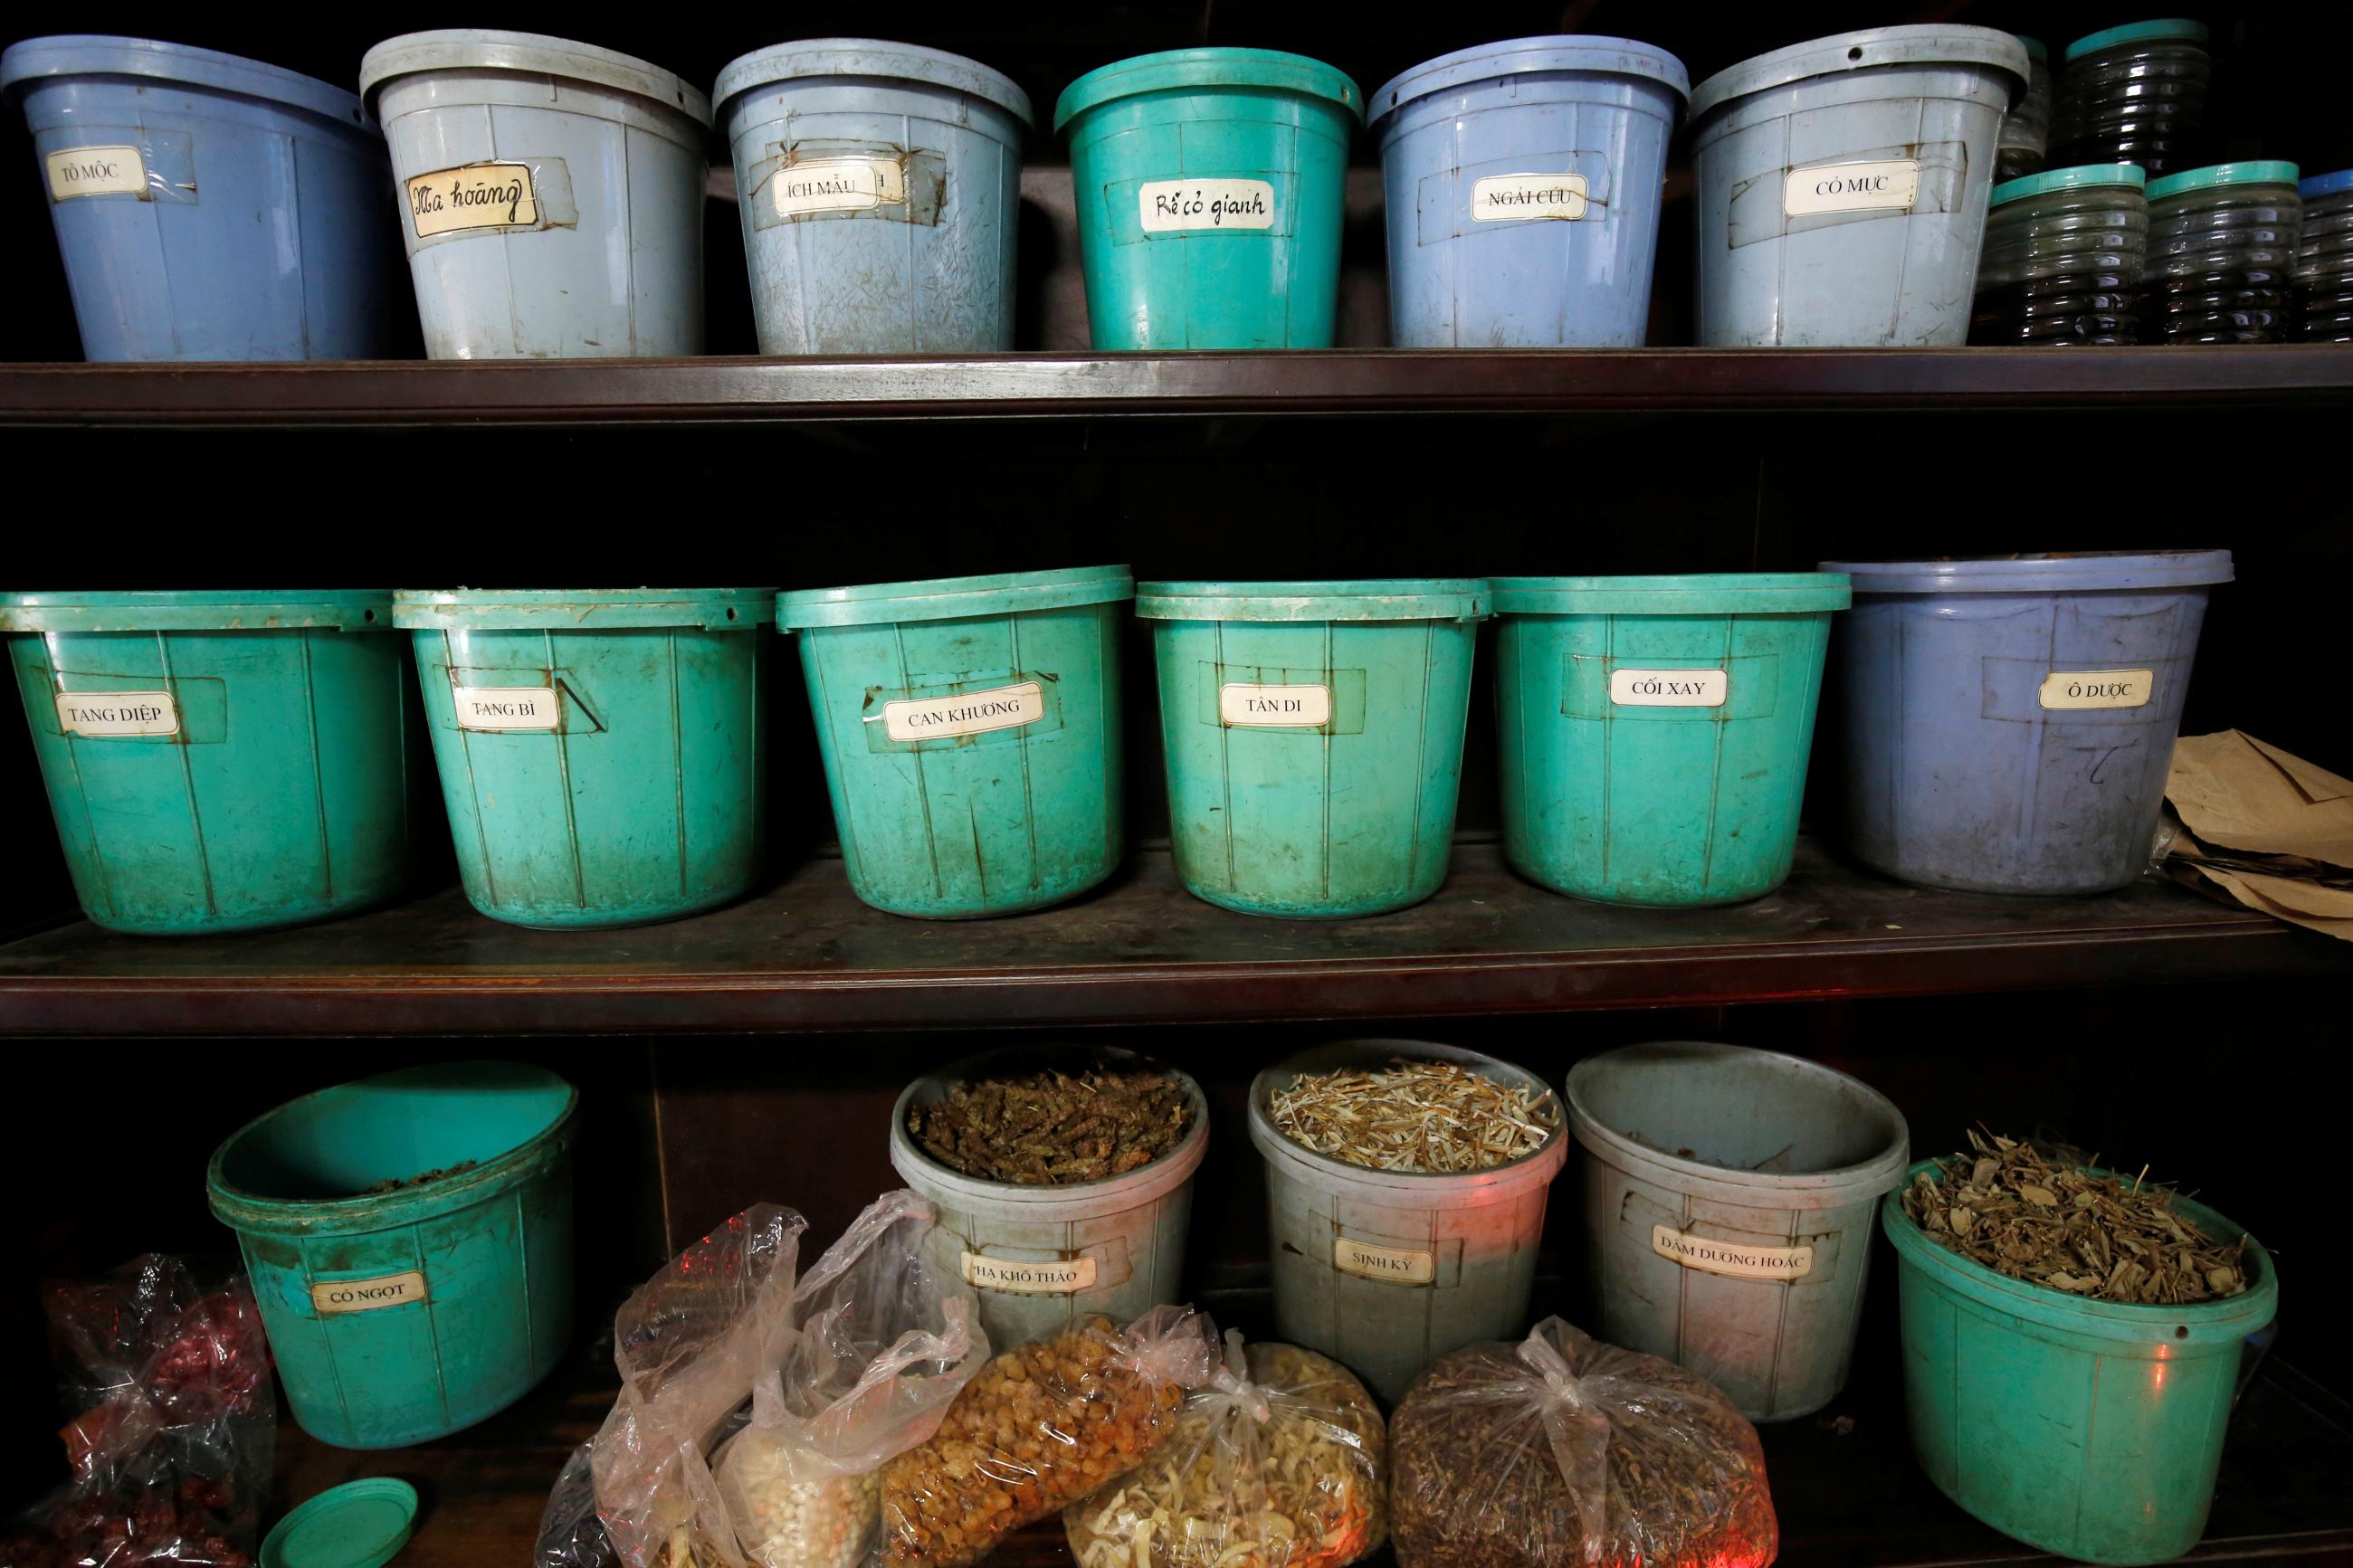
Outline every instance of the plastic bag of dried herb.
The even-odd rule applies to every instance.
[[[1549,1318],[1520,1343],[1481,1342],[1442,1357],[1419,1374],[1390,1421],[1392,1536],[1402,1568],[1762,1568],[1778,1552],[1778,1528],[1756,1430],[1715,1386],[1669,1362],[1600,1343],[1558,1318]]]

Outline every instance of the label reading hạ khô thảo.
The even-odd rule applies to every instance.
[[[1096,1259],[1090,1256],[1069,1259],[1025,1261],[992,1258],[967,1250],[962,1253],[962,1273],[966,1282],[974,1287],[1022,1294],[1071,1294],[1093,1288],[1097,1277]]]

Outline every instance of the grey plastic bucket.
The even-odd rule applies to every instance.
[[[1946,346],[1965,342],[2001,121],[2028,80],[2026,48],[2011,35],[1980,27],[1930,24],[1844,33],[1760,55],[1706,79],[1693,90],[1690,106],[1698,205],[1697,340],[1704,346]]]
[[[1256,1075],[1249,1100],[1250,1138],[1265,1161],[1277,1337],[1333,1356],[1356,1372],[1378,1396],[1393,1405],[1429,1362],[1478,1340],[1516,1338],[1525,1327],[1549,1186],[1566,1161],[1568,1140],[1564,1125],[1535,1152],[1492,1169],[1458,1174],[1393,1172],[1357,1166],[1309,1150],[1284,1135],[1272,1121],[1271,1096],[1303,1072],[1378,1068],[1399,1058],[1459,1064],[1505,1086],[1550,1093],[1549,1085],[1526,1070],[1467,1049],[1414,1041],[1375,1039],[1334,1044],[1308,1050]]]
[[[972,1285],[991,1345],[1002,1349],[1060,1331],[1088,1315],[1101,1313],[1124,1325],[1155,1306],[1180,1301],[1193,1179],[1208,1150],[1209,1111],[1199,1086],[1188,1075],[1136,1053],[1114,1047],[1030,1046],[992,1050],[953,1064],[911,1083],[894,1104],[890,1139],[891,1162],[901,1177],[935,1207],[935,1224],[923,1242],[932,1266]],[[1105,1181],[1060,1186],[1034,1186],[983,1180],[958,1173],[924,1154],[907,1132],[908,1113],[913,1106],[938,1103],[958,1083],[1056,1069],[1074,1072],[1091,1067],[1114,1071],[1158,1070],[1181,1082],[1194,1107],[1194,1123],[1177,1147],[1147,1165]]]
[[[1908,1129],[1897,1107],[1866,1085],[1835,1070],[1792,1057],[1716,1043],[1661,1042],[1627,1047],[1580,1061],[1567,1078],[1567,1121],[1581,1152],[1586,1273],[1599,1338],[1672,1361],[1715,1384],[1751,1420],[1792,1419],[1825,1406],[1846,1383],[1881,1196],[1903,1182],[1908,1157]]]

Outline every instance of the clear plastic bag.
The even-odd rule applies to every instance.
[[[989,1342],[976,1322],[972,1289],[960,1279],[938,1276],[923,1259],[923,1241],[934,1218],[928,1204],[912,1192],[898,1191],[877,1199],[804,1276],[794,1295],[796,1336],[779,1365],[771,1365],[753,1385],[749,1424],[719,1452],[714,1467],[720,1493],[745,1555],[763,1568],[850,1568],[866,1554],[880,1516],[880,1467],[933,1435],[952,1401],[988,1359]]]
[[[1391,1419],[1392,1529],[1402,1568],[1766,1568],[1778,1552],[1778,1529],[1755,1429],[1715,1386],[1669,1362],[1600,1343],[1557,1318],[1549,1318],[1519,1344],[1482,1342],[1444,1356],[1420,1373]]]
[[[1239,1331],[1228,1331],[1224,1364],[1186,1401],[1176,1431],[1145,1463],[1066,1510],[1063,1523],[1080,1568],[1344,1568],[1387,1540],[1385,1428],[1371,1397],[1354,1375],[1328,1358],[1286,1343],[1244,1346]]]
[[[932,1439],[893,1459],[883,1472],[881,1557],[885,1568],[964,1568],[1026,1523],[1050,1517],[1138,1464],[1176,1428],[1185,1391],[1207,1382],[1216,1363],[1213,1331],[1206,1318],[1188,1308],[1159,1307],[1123,1331],[1095,1316],[1058,1335],[998,1353],[958,1394]]]

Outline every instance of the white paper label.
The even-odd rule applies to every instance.
[[[541,218],[530,165],[515,162],[490,162],[434,172],[410,178],[405,183],[408,207],[415,234],[419,239],[462,229],[535,226]]]
[[[48,154],[46,163],[52,201],[60,202],[76,197],[116,194],[142,195],[147,189],[146,172],[139,148],[126,145],[99,145],[65,150]]]
[[[1274,187],[1262,180],[1226,178],[1145,182],[1139,189],[1141,227],[1146,234],[1213,229],[1267,230],[1274,224]]]
[[[962,1271],[966,1283],[978,1288],[1021,1294],[1071,1294],[1093,1288],[1096,1279],[1096,1260],[1092,1256],[1069,1259],[1029,1262],[991,1258],[969,1251],[962,1252]]]
[[[1694,707],[1721,707],[1728,700],[1728,672],[1724,669],[1653,669],[1619,668],[1611,672],[1609,692],[1611,703],[1620,706]]]
[[[1360,1278],[1408,1285],[1427,1285],[1434,1279],[1434,1257],[1430,1251],[1373,1245],[1341,1237],[1334,1240],[1334,1265],[1341,1272]]]
[[[1783,203],[1785,216],[1795,216],[1867,210],[1910,210],[1918,195],[1920,164],[1913,159],[1819,165],[1791,170],[1787,176]]]
[[[556,691],[550,688],[459,687],[452,688],[453,706],[460,730],[488,732],[525,731],[554,731],[561,727],[561,710]]]
[[[2039,706],[2043,710],[2064,710],[2129,709],[2146,706],[2153,695],[2153,671],[2147,668],[2053,672],[2046,676],[2038,692]]]
[[[1246,727],[1322,728],[1330,723],[1332,712],[1331,689],[1327,685],[1229,683],[1219,688],[1219,717],[1224,725]]]
[[[813,159],[779,168],[770,183],[775,212],[785,217],[834,211],[867,211],[887,205],[903,205],[908,201],[903,167],[896,160],[856,157]]]
[[[1045,713],[1042,686],[1033,681],[977,692],[947,697],[886,701],[881,718],[889,739],[895,742],[966,736],[1018,727],[1038,721]]]
[[[180,718],[173,694],[164,691],[119,692],[77,692],[58,694],[56,700],[60,727],[65,732],[89,737],[170,736],[180,732]]]
[[[313,1282],[310,1289],[314,1309],[322,1315],[369,1311],[429,1300],[427,1283],[423,1272],[411,1271],[364,1279]]]
[[[1471,211],[1474,222],[1501,222],[1550,219],[1571,221],[1581,219],[1587,213],[1587,182],[1582,174],[1511,174],[1482,177],[1474,182]]]
[[[1812,1271],[1815,1252],[1811,1246],[1781,1247],[1729,1241],[1687,1234],[1664,1225],[1653,1225],[1651,1245],[1654,1252],[1689,1268],[1742,1279],[1790,1280],[1803,1278]]]

